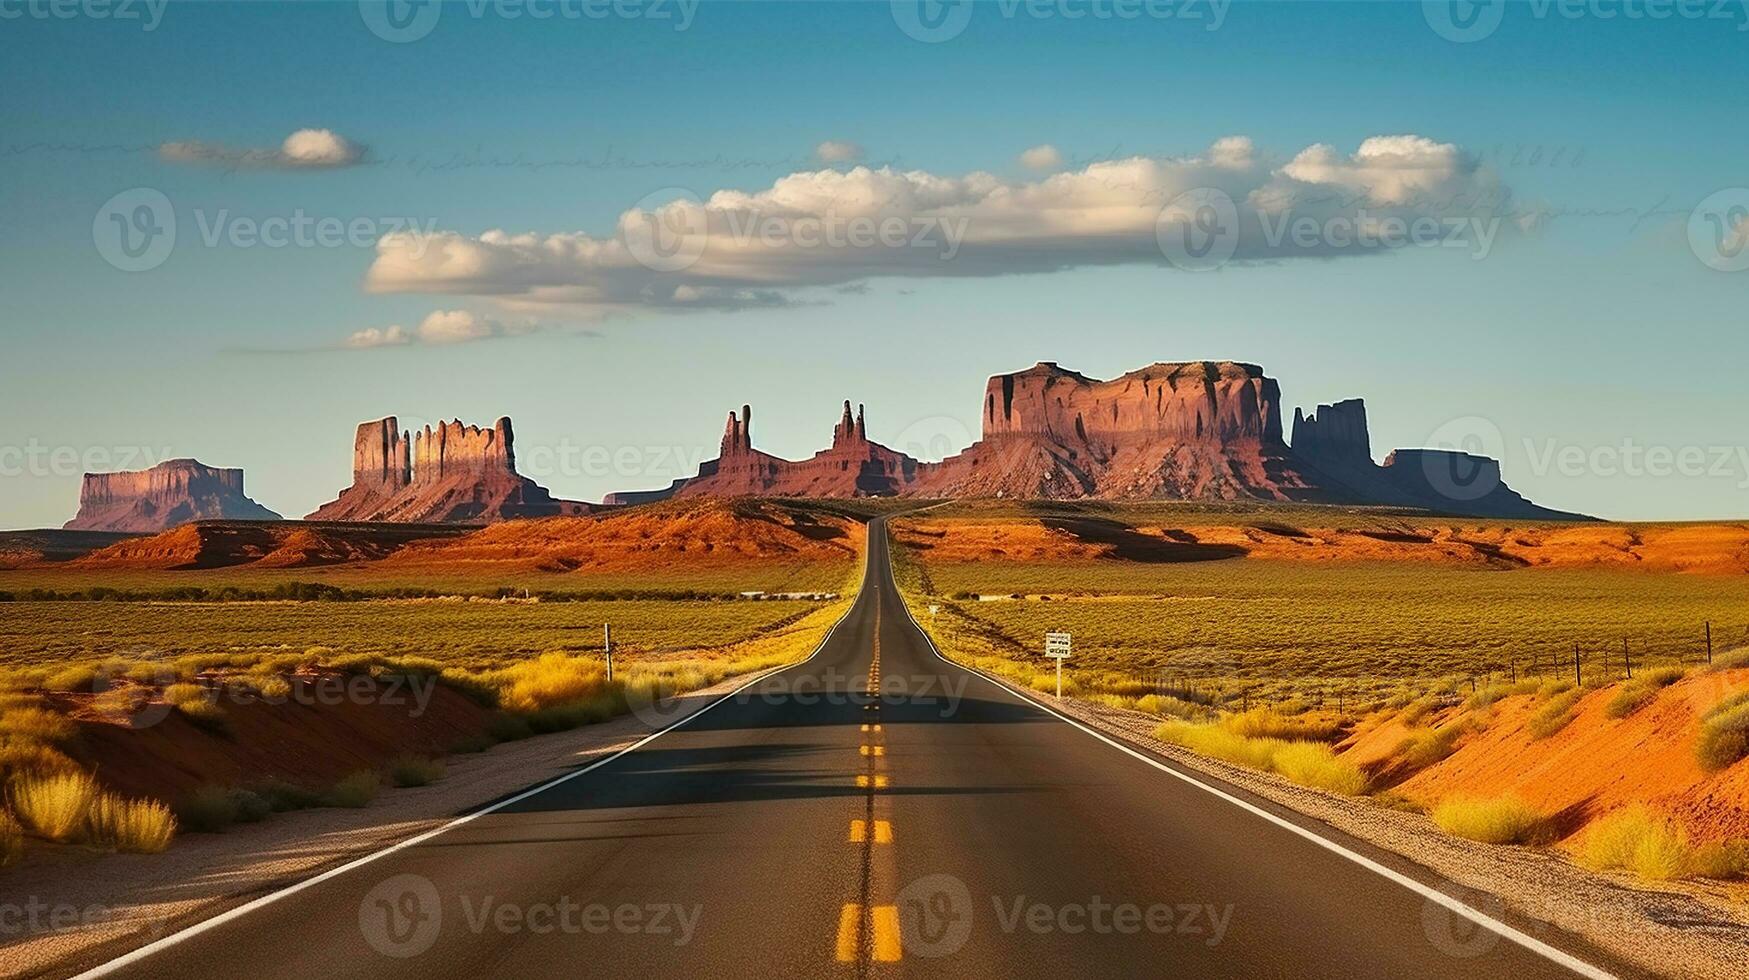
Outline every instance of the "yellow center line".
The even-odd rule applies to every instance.
[[[847,964],[857,962],[860,952],[860,930],[862,915],[862,908],[860,904],[844,904],[841,910],[836,946],[836,960]]]
[[[897,906],[875,906],[871,909],[873,932],[873,961],[878,962],[896,962],[901,959],[902,951],[900,936],[899,914]]]

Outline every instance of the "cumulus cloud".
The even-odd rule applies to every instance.
[[[465,310],[439,310],[427,315],[416,328],[409,329],[397,324],[384,328],[371,327],[353,333],[342,346],[351,349],[366,349],[413,345],[446,346],[499,337],[523,335],[537,331],[538,326],[508,324]]]
[[[159,146],[159,157],[167,161],[255,169],[306,170],[343,168],[362,162],[364,148],[329,129],[302,129],[292,133],[276,148],[240,148],[204,141],[167,142]]]
[[[828,290],[875,277],[972,277],[1060,271],[1077,267],[1140,263],[1183,266],[1166,244],[1178,232],[1218,232],[1230,238],[1228,260],[1239,263],[1377,254],[1404,244],[1384,233],[1412,225],[1445,238],[1481,235],[1490,247],[1511,206],[1509,191],[1458,147],[1414,135],[1369,138],[1351,155],[1317,144],[1281,161],[1262,154],[1244,137],[1225,137],[1198,154],[1161,158],[1141,157],[1097,162],[1080,169],[1017,182],[979,171],[959,176],[861,166],[794,173],[759,191],[720,190],[704,200],[684,197],[652,209],[623,213],[612,234],[514,232],[394,234],[383,237],[365,283],[373,292],[479,295],[516,308],[563,306],[596,309],[729,309],[801,302],[808,289]]]
[[[1056,147],[1050,144],[1042,144],[1028,149],[1020,153],[1019,160],[1022,165],[1030,169],[1044,171],[1056,170],[1063,165],[1063,157]]]
[[[828,140],[817,145],[815,149],[815,155],[821,162],[828,163],[854,162],[863,159],[865,155],[864,149],[860,144],[849,141]]]

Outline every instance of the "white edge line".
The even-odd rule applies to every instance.
[[[857,605],[868,583],[869,555],[865,544],[863,581],[857,596],[807,658],[760,673],[716,700],[663,729],[653,732],[618,752],[428,831],[258,898],[192,925],[76,975],[73,980],[102,977],[139,962],[157,953],[312,887],[434,838],[497,811],[547,791],[600,768],[687,724],[753,686],[777,674],[811,662],[829,643]]]
[[[1488,915],[1453,897],[1345,847],[1317,833],[1171,767],[1080,722],[978,668],[955,662],[942,654],[926,630],[922,629],[901,596],[901,603],[912,626],[925,640],[934,654],[945,663],[977,675],[1039,709],[1120,751],[1172,776],[1296,834],[1420,895],[1425,898],[1493,932],[1578,974],[1596,980],[1619,980],[1614,975]]]

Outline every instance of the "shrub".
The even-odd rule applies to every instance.
[[[1569,689],[1555,695],[1527,720],[1527,727],[1534,738],[1540,739],[1550,737],[1565,728],[1575,718],[1574,710],[1584,693],[1577,689]]]
[[[1466,726],[1454,723],[1440,729],[1424,729],[1411,732],[1399,745],[1395,753],[1405,762],[1416,768],[1422,768],[1436,763],[1448,757],[1454,750],[1456,740],[1466,731]]]
[[[424,786],[444,778],[446,770],[443,762],[420,756],[404,755],[392,761],[389,766],[389,776],[396,787],[413,787]]]
[[[1686,831],[1667,818],[1656,815],[1643,805],[1636,804],[1613,812],[1595,823],[1582,840],[1577,855],[1580,863],[1598,870],[1614,869],[1627,870],[1645,879],[1664,880],[1680,877],[1690,871],[1692,852]]]
[[[97,677],[95,670],[89,667],[81,666],[64,669],[45,679],[44,686],[48,691],[88,693],[92,691]]]
[[[381,789],[381,777],[374,771],[362,770],[345,777],[331,787],[322,797],[322,802],[328,806],[346,808],[363,808],[375,799]]]
[[[124,852],[135,853],[159,853],[168,848],[175,834],[177,823],[169,808],[158,801],[125,799],[102,793],[95,800],[90,811],[89,832],[93,842]]]
[[[1699,877],[1719,879],[1733,879],[1749,876],[1749,840],[1735,840],[1735,841],[1704,844],[1695,849],[1690,861],[1690,872]]]
[[[1351,762],[1337,758],[1329,745],[1319,743],[1299,742],[1287,744],[1278,750],[1273,761],[1275,771],[1297,784],[1321,789],[1349,796],[1356,796],[1365,792],[1367,780],[1364,774]]]
[[[1336,721],[1293,717],[1265,707],[1229,716],[1223,723],[1228,730],[1243,736],[1253,738],[1276,738],[1312,741],[1329,741],[1338,734],[1339,727]]]
[[[1736,669],[1749,668],[1749,647],[1724,654],[1716,658],[1708,669],[1712,671],[1720,671]]]
[[[15,863],[22,857],[24,848],[23,829],[10,813],[0,809],[0,868],[7,867]]]
[[[14,782],[11,789],[13,810],[25,826],[42,837],[61,844],[82,841],[88,832],[87,815],[98,791],[94,778],[86,773],[76,772],[54,775],[25,777]]]
[[[1697,761],[1703,769],[1713,773],[1727,768],[1749,755],[1749,692],[1743,692],[1726,699],[1703,715],[1695,750]]]
[[[31,741],[0,737],[0,776],[9,779],[22,775],[44,775],[79,771],[78,765],[63,753],[53,747]]]
[[[67,741],[77,735],[77,725],[69,718],[52,710],[36,707],[9,708],[0,717],[0,733],[40,742],[55,743]]]
[[[1685,673],[1681,667],[1667,667],[1644,672],[1639,676],[1621,686],[1605,708],[1606,716],[1615,719],[1625,718],[1636,712],[1656,699],[1658,692],[1682,679]]]
[[[286,812],[310,808],[321,805],[323,797],[320,792],[278,779],[271,779],[260,784],[255,788],[254,793],[265,802],[272,812]]]
[[[197,788],[181,801],[176,808],[176,815],[181,825],[190,832],[205,833],[220,833],[238,820],[238,805],[230,790],[223,787],[209,785]]]
[[[1456,797],[1440,802],[1432,812],[1432,819],[1444,831],[1463,838],[1491,844],[1516,844],[1529,843],[1546,819],[1543,814],[1518,798],[1508,796],[1495,799],[1484,799]]]
[[[1427,812],[1426,807],[1420,802],[1395,791],[1388,790],[1374,795],[1370,798],[1373,804],[1382,808],[1405,812],[1421,814]]]
[[[1282,739],[1245,737],[1219,724],[1194,724],[1183,722],[1167,722],[1156,729],[1156,736],[1163,741],[1241,766],[1279,774],[1299,784],[1355,796],[1364,791],[1366,778],[1354,765],[1338,758],[1327,744],[1311,742],[1290,742]]]

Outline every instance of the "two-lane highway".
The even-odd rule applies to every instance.
[[[453,828],[109,965],[116,975],[140,977],[640,977],[831,976],[1568,977],[1581,962],[1485,929],[1365,860],[1392,861],[1346,839],[1330,847],[1162,767],[1166,763],[1123,751],[987,679],[941,660],[910,619],[893,583],[882,521],[871,526],[866,584],[846,617],[812,659],[774,674],[621,757]]]

